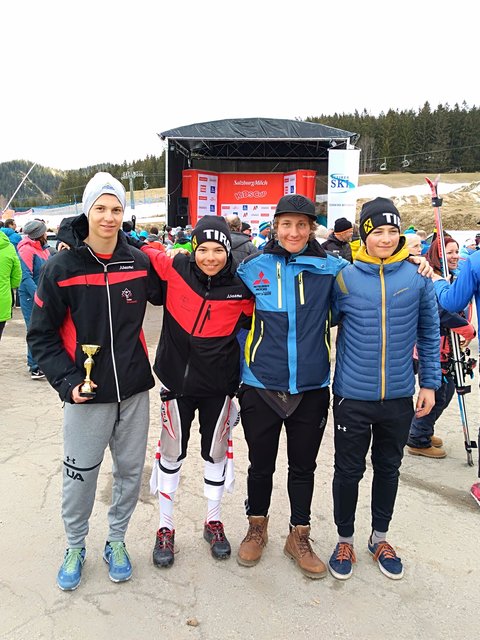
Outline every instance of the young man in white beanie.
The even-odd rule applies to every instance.
[[[37,288],[41,271],[44,265],[51,255],[47,245],[47,228],[43,221],[34,219],[26,223],[23,229],[25,236],[18,244],[17,249],[21,264],[22,270],[22,280],[19,289],[19,293],[20,305],[28,332],[34,302],[34,298]],[[27,363],[32,380],[37,380],[46,378],[44,374],[33,357],[29,348],[27,348]]]
[[[79,585],[86,552],[85,540],[94,503],[97,480],[106,447],[110,448],[113,461],[112,504],[108,514],[109,528],[103,556],[109,567],[109,578],[116,583],[128,580],[132,572],[131,562],[124,543],[125,533],[138,499],[145,457],[149,419],[149,390],[154,384],[142,329],[147,300],[161,303],[159,282],[146,256],[128,244],[121,229],[126,200],[124,186],[110,174],[100,172],[88,182],[83,195],[83,213],[77,217],[66,219],[60,225],[57,237],[71,248],[52,256],[41,276],[28,335],[28,342],[34,356],[64,403],[64,446],[62,514],[68,545],[56,582],[62,590],[73,590]],[[91,392],[82,388],[85,378],[86,345],[96,345],[100,348],[93,355]]]

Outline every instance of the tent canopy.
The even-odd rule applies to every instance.
[[[168,224],[184,226],[188,220],[188,202],[182,196],[182,171],[189,168],[223,173],[284,172],[300,169],[311,169],[317,172],[317,184],[316,193],[326,193],[328,160],[329,150],[347,149],[358,140],[359,134],[320,124],[294,120],[263,118],[242,118],[221,120],[192,124],[169,130],[158,134],[161,139],[167,141],[166,159],[167,215]]]
[[[188,125],[159,133],[161,140],[168,140],[174,150],[189,158],[211,158],[235,160],[246,159],[303,159],[326,158],[330,147],[346,148],[347,143],[354,144],[358,138],[357,134],[321,124],[293,120],[279,119],[246,118],[242,119],[228,119]]]

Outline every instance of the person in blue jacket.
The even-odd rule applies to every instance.
[[[473,297],[475,298],[475,304],[477,311],[477,323],[480,318],[480,251],[474,251],[465,261],[455,281],[451,285],[445,280],[438,275],[433,276],[435,291],[438,299],[438,303],[446,310],[452,312],[458,312],[462,310],[466,307]],[[472,485],[470,493],[480,507],[480,481]],[[480,429],[478,435],[478,443],[480,448]],[[480,458],[478,474],[480,478]]]
[[[371,444],[373,472],[371,504],[372,518],[372,532],[367,546],[383,574],[392,579],[403,577],[403,565],[392,546],[385,540],[393,513],[398,485],[399,470],[413,415],[420,417],[429,413],[435,402],[435,391],[441,384],[438,311],[432,282],[418,273],[416,267],[407,262],[408,254],[404,236],[400,236],[400,215],[392,201],[385,198],[377,198],[364,204],[360,216],[360,233],[363,243],[354,263],[341,271],[334,285],[334,318],[338,323],[335,372],[333,386],[335,461],[333,485],[334,514],[339,540],[328,563],[330,571],[335,578],[343,580],[350,577],[356,560],[353,543],[355,514],[358,496],[358,486],[366,467],[366,456]],[[415,391],[415,377],[411,359],[416,342],[419,362],[419,391],[414,411],[412,399]]]
[[[290,527],[284,549],[285,554],[296,562],[303,574],[310,578],[323,578],[327,572],[326,566],[314,552],[310,543],[310,513],[317,456],[324,432],[329,404],[330,298],[334,281],[341,268],[349,263],[344,260],[327,254],[314,237],[316,218],[314,203],[303,195],[291,194],[280,198],[275,211],[273,227],[275,238],[268,242],[261,253],[247,257],[236,272],[255,296],[255,310],[245,348],[245,360],[239,397],[242,423],[247,444],[250,465],[248,470],[246,510],[250,527],[239,549],[236,561],[244,567],[258,564],[267,541],[267,526],[280,433],[284,424],[287,438],[288,472],[287,485],[290,503]]]

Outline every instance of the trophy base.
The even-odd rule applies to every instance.
[[[82,392],[82,390],[79,394],[80,397],[92,398],[96,396],[96,393],[92,391],[90,392]]]

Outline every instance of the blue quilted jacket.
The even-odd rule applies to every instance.
[[[413,350],[416,343],[419,357],[419,383],[422,388],[437,389],[441,383],[438,310],[432,281],[417,274],[417,266],[404,261],[409,252],[404,248],[386,260],[370,257],[363,246],[357,255],[354,264],[343,269],[337,278],[334,287],[334,318],[339,324],[336,348],[336,362],[333,389],[335,395],[352,399],[367,401],[375,401],[413,396],[415,389],[415,378],[413,368]]]
[[[330,382],[330,310],[332,290],[336,275],[348,262],[342,259],[328,255],[315,239],[308,243],[306,250],[301,254],[293,255],[284,250],[276,241],[269,241],[263,252],[249,257],[238,267],[237,274],[255,296],[255,307],[252,325],[245,344],[245,359],[242,375],[242,382],[254,387],[296,393],[328,386]]]

